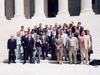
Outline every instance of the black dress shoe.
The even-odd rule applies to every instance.
[[[59,62],[56,63],[59,64]]]
[[[25,63],[26,62],[22,63],[25,64]]]
[[[39,64],[40,64],[40,61],[36,62]]]
[[[15,63],[17,62],[12,62]]]
[[[7,63],[10,64],[10,62]]]

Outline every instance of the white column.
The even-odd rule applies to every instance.
[[[24,0],[15,0],[15,14],[14,18],[19,18],[22,19],[20,18],[25,18],[24,11]]]
[[[0,19],[5,18],[6,20],[5,15],[5,0],[0,0]]]
[[[57,17],[67,17],[71,15],[69,15],[68,6],[68,0],[59,0],[59,4],[58,5],[59,9]]]
[[[92,0],[81,0],[81,11],[80,15],[92,15],[96,13],[93,12],[92,5]]]
[[[40,18],[45,18],[44,9],[44,0],[35,0],[35,12],[34,17],[38,18],[42,17]]]

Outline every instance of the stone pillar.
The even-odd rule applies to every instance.
[[[0,0],[0,19],[6,19],[5,16],[5,0]]]
[[[44,0],[35,0],[35,12],[34,17],[37,18],[45,18],[44,9]]]
[[[94,15],[96,13],[93,12],[92,5],[92,0],[81,0],[81,11],[80,15]]]
[[[57,17],[67,17],[71,15],[69,15],[68,6],[68,0],[59,0],[58,4],[59,3],[58,5],[59,9]]]
[[[24,0],[15,0],[15,14],[14,18],[20,18],[21,20],[21,18],[25,19],[24,10]]]

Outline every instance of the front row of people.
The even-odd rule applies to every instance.
[[[62,34],[58,34],[56,39],[54,36],[53,38],[53,32],[52,35],[52,48],[54,48],[51,54],[53,57],[51,58],[55,58],[57,57],[58,63],[58,64],[62,64],[62,62],[63,52],[66,57],[68,56],[66,55],[65,54],[68,54],[68,53],[64,53],[66,52],[69,52],[69,60],[70,60],[70,64],[72,64],[73,63],[72,59],[74,56],[74,62],[76,65],[77,63],[77,59],[76,55],[78,50],[80,50],[81,56],[81,63],[84,64],[82,63],[88,64],[88,51],[90,47],[90,41],[88,37],[89,36],[86,36],[84,31],[80,34],[83,36],[77,37],[79,38],[74,37],[74,33],[71,33],[71,37],[69,38],[66,39],[68,40],[64,40]],[[29,56],[30,58],[30,63],[35,63],[37,53],[38,51],[38,58],[37,62],[40,63],[40,59],[41,51],[42,51],[43,60],[45,58],[44,51],[45,49],[46,51],[46,58],[48,55],[47,56],[48,52],[47,47],[49,45],[47,41],[49,40],[47,36],[46,37],[45,32],[41,32],[43,33],[43,37],[41,39],[40,35],[37,35],[37,36],[36,40],[33,39],[30,33],[27,35],[27,34],[26,32],[25,34],[26,36],[23,36],[24,44],[23,42],[24,54],[24,63],[22,64],[25,64],[27,59],[28,59]],[[15,58],[16,47],[19,47],[17,48],[21,47],[21,45],[19,41],[17,44],[15,38],[14,40],[14,35],[11,35],[11,37],[8,41],[8,45],[7,45],[9,53],[9,64],[11,63],[11,59],[13,59],[13,63],[15,63]],[[20,58],[20,56],[16,56],[19,60]],[[32,59],[33,57],[34,55],[34,60]],[[85,63],[84,60],[84,56],[85,58]],[[20,40],[18,37],[16,38]],[[33,52],[34,50],[34,54],[33,56]],[[63,32],[63,30],[60,31]],[[10,57],[12,56],[13,58]],[[19,51],[18,53],[20,53]],[[56,57],[55,56],[56,54]]]

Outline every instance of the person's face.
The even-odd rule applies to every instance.
[[[63,30],[61,30],[61,34],[63,34]]]
[[[78,28],[74,27],[75,30]]]
[[[60,34],[60,30],[58,30],[59,35]]]
[[[37,40],[39,40],[39,37],[37,37]]]
[[[21,30],[24,30],[24,27],[21,27]]]
[[[85,32],[82,32],[82,36],[86,35],[85,34]]]
[[[63,29],[65,29],[65,26],[63,26]]]
[[[61,25],[58,26],[61,28]]]
[[[71,29],[69,29],[69,32],[71,32]]]
[[[11,35],[11,39],[15,38],[14,37],[14,35]]]
[[[37,29],[37,26],[34,26],[35,29]]]
[[[46,28],[48,28],[48,25],[45,25]]]
[[[72,32],[71,37],[74,37],[74,33],[73,34]]]
[[[77,32],[78,36],[80,33],[78,30]]]
[[[28,35],[28,32],[25,32],[25,35]]]
[[[60,34],[58,34],[58,38],[60,38]]]
[[[28,31],[32,30],[30,29],[32,28],[28,27]]]
[[[56,22],[55,27],[57,27],[57,23]]]
[[[87,31],[87,35],[89,35],[89,31]]]
[[[19,36],[19,33],[17,33],[17,36]]]
[[[42,23],[40,23],[39,25],[41,28],[42,24]]]
[[[28,37],[31,37],[31,34],[28,34]]]
[[[53,31],[55,31],[55,28],[53,28]]]
[[[42,34],[45,35],[44,31]]]
[[[54,32],[52,32],[52,35],[54,35]]]
[[[50,29],[52,29],[52,25],[51,24]]]
[[[34,30],[31,32],[34,33]]]

